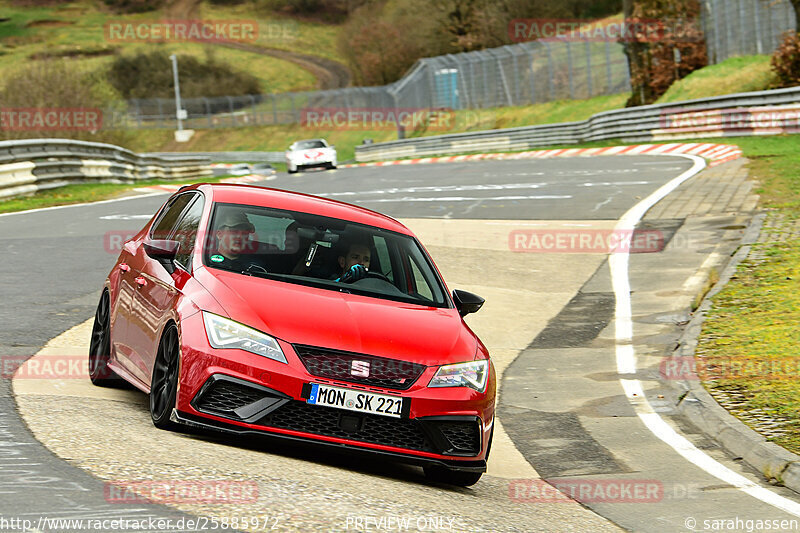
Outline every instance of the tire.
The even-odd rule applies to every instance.
[[[123,382],[108,366],[111,350],[110,317],[110,299],[108,291],[104,290],[96,311],[92,332],[89,353],[89,373],[91,382],[96,386],[109,387],[119,387]]]
[[[293,170],[293,169],[287,167],[287,172],[290,174],[294,174],[298,172],[298,170],[296,169]]]
[[[170,420],[171,413],[176,403],[177,388],[179,375],[180,345],[176,324],[171,324],[165,328],[160,341],[152,374],[149,402],[152,422],[158,429],[174,430],[179,426]]]
[[[451,470],[445,467],[437,466],[423,466],[424,472],[427,479],[434,482],[464,487],[468,487],[476,484],[483,474],[480,472],[472,472],[455,470]]]

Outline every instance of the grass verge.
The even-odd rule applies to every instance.
[[[7,213],[65,205],[94,202],[118,197],[136,188],[163,184],[178,185],[195,183],[199,180],[180,180],[176,181],[162,180],[147,180],[133,183],[81,183],[38,192],[32,195],[0,200],[0,213]],[[217,176],[201,180],[204,182],[213,183],[230,176]]]
[[[125,147],[137,152],[182,151],[284,151],[294,140],[310,138],[324,138],[337,148],[339,162],[354,159],[355,147],[368,138],[376,142],[397,140],[397,132],[394,128],[376,129],[360,129],[312,128],[298,124],[291,125],[263,126],[198,130],[188,143],[175,143],[172,130],[143,130],[130,132],[130,141]],[[618,95],[602,96],[580,101],[557,101],[521,107],[509,107],[480,110],[456,110],[454,119],[447,129],[420,129],[407,133],[407,138],[504,128],[536,124],[544,124],[584,120],[597,113],[622,107],[629,95]]]
[[[711,308],[702,330],[697,353],[704,361],[703,384],[709,392],[731,393],[736,399],[735,407],[730,410],[744,422],[757,429],[772,419],[780,421],[780,430],[768,436],[769,440],[795,453],[800,453],[800,363],[796,349],[800,342],[800,292],[797,285],[800,277],[800,233],[788,231],[781,241],[771,239],[755,245],[749,257],[739,265],[734,277],[713,299]],[[763,138],[743,138],[734,140],[751,161],[749,167],[751,175],[758,180],[762,207],[772,209],[768,216],[781,221],[780,227],[790,231],[800,218],[800,146],[795,135]]]

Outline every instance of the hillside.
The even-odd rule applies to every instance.
[[[267,10],[256,10],[250,3],[234,6],[221,6],[203,2],[189,13],[176,13],[162,9],[145,13],[123,15],[114,13],[100,0],[80,0],[69,2],[57,2],[47,7],[22,6],[8,0],[0,2],[0,70],[5,75],[31,63],[51,58],[70,58],[78,69],[92,70],[105,68],[118,56],[156,49],[199,57],[212,53],[220,60],[239,69],[247,70],[259,80],[263,93],[309,90],[317,88],[333,88],[330,83],[320,83],[320,78],[340,80],[337,85],[347,84],[348,78],[342,75],[328,76],[324,71],[338,65],[340,71],[348,72],[341,62],[335,43],[340,27],[336,25],[304,21],[279,16]],[[108,36],[107,25],[113,22],[146,23],[168,19],[187,19],[194,20],[257,21],[259,28],[256,40],[241,48],[233,48],[214,43],[190,42],[116,42]]]

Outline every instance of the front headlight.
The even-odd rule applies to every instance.
[[[468,362],[441,366],[429,383],[428,387],[468,387],[480,392],[484,392],[488,381],[489,367],[489,360],[479,360]]]
[[[204,311],[202,311],[206,331],[211,347],[219,349],[240,349],[284,363],[288,362],[276,339],[266,334],[227,318]]]

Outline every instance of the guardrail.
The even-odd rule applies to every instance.
[[[285,152],[258,152],[254,151],[252,152],[161,152],[142,154],[144,156],[151,156],[171,159],[177,157],[192,157],[207,158],[214,162],[252,162],[256,163],[261,162],[272,163],[285,162]]]
[[[0,141],[0,199],[76,183],[91,182],[132,182],[151,179],[181,179],[202,178],[212,175],[209,158],[193,156],[158,157],[138,154],[114,145],[59,139],[33,139],[35,140]]]
[[[356,161],[362,162],[412,157],[467,153],[481,151],[520,151],[543,146],[566,145],[612,139],[627,142],[667,141],[682,138],[692,138],[800,133],[800,86],[786,89],[735,94],[717,97],[615,110],[599,113],[584,121],[422,137],[356,146]]]

